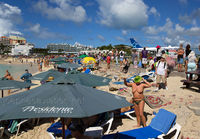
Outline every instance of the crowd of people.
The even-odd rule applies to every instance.
[[[140,52],[133,50],[130,57],[125,56],[125,52],[122,50],[118,51],[117,49],[106,52],[95,54],[88,54],[88,56],[94,57],[98,65],[102,62],[107,64],[107,70],[113,69],[111,67],[115,65],[120,66],[120,71],[127,74],[128,70],[132,62],[133,68],[138,68],[138,67],[146,69],[147,72],[151,71],[155,72],[156,78],[156,83],[150,83],[146,80],[140,76],[135,77],[132,83],[128,82],[126,78],[124,78],[124,84],[127,86],[132,88],[132,92],[133,96],[130,102],[132,103],[135,110],[136,117],[137,119],[137,123],[136,127],[141,127],[141,122],[144,127],[146,126],[146,120],[144,114],[144,106],[145,104],[143,92],[145,88],[148,88],[152,86],[156,86],[155,91],[158,91],[160,84],[164,84],[164,89],[168,89],[167,84],[167,79],[169,72],[170,68],[174,68],[177,64],[177,71],[182,73],[184,65],[185,72],[195,71],[196,69],[200,69],[200,58],[198,59],[194,52],[191,48],[189,44],[187,45],[185,51],[181,43],[180,46],[176,51],[177,58],[171,57],[169,54],[168,50],[163,50],[161,46],[157,46],[157,52],[153,55],[145,48]],[[74,124],[69,126],[66,121],[67,127],[71,130],[75,137],[84,134],[84,129],[79,124],[77,125],[73,122],[69,122]],[[37,60],[38,67],[39,71],[42,71],[42,67],[48,67],[50,63],[50,59],[57,57],[55,56],[47,56]],[[31,83],[30,77],[33,75],[26,69],[24,74],[20,77],[24,82]],[[11,75],[7,69],[4,77],[8,80],[15,80]],[[78,55],[69,55],[68,58],[73,57],[78,57]],[[75,59],[70,62],[77,62]],[[28,90],[31,88],[29,87],[26,89]],[[86,124],[84,120],[84,126]],[[199,50],[200,52],[200,45]],[[9,93],[10,95],[10,90]]]

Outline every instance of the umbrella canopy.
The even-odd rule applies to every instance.
[[[82,67],[80,65],[72,63],[62,63],[64,64],[59,64],[57,67],[66,69],[71,68],[77,68]]]
[[[49,60],[52,62],[53,62],[66,61],[67,58],[65,57],[58,57],[53,59]]]
[[[88,64],[89,63],[96,63],[96,60],[92,57],[86,57],[82,59],[82,63]]]
[[[57,71],[57,70],[50,69],[49,71],[48,69],[48,71],[37,74],[29,78],[32,80],[38,80],[42,81],[43,80],[48,79],[48,77],[51,77],[49,76],[54,77],[54,79],[58,78],[64,75],[65,75],[65,73]]]
[[[33,89],[17,94],[16,94],[0,99],[0,120],[19,119],[28,118],[53,117],[80,118],[92,116],[94,115],[132,105],[131,103],[127,102],[125,98],[112,94],[92,88],[84,86],[77,84],[58,84],[48,83]]]
[[[90,87],[101,86],[109,85],[109,83],[111,80],[111,79],[95,75],[90,74],[82,73],[75,71],[73,71],[69,73],[65,76],[60,77],[53,81],[51,81],[57,83],[64,82],[68,82],[69,80],[75,83]]]
[[[87,55],[82,55],[77,58],[84,58],[89,56]]]
[[[32,86],[37,84],[35,84],[29,83],[17,81],[15,80],[0,80],[0,90],[2,90],[2,98],[4,95],[3,94],[3,90],[16,89],[22,88],[26,88]]]
[[[13,80],[0,80],[0,90],[7,90],[11,89],[26,88],[37,84],[33,84],[19,81]]]
[[[59,64],[68,63],[67,61],[57,61],[59,62],[55,62],[55,64]]]

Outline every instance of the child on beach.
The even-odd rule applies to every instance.
[[[165,60],[165,57],[164,56],[160,58],[162,59],[157,62],[155,71],[156,77],[156,84],[157,88],[154,90],[157,91],[159,90],[159,86],[161,82],[165,84],[165,89],[169,89],[167,87],[167,64]]]

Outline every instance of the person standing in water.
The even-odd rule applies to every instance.
[[[145,106],[144,96],[143,94],[144,88],[148,88],[151,87],[151,84],[141,77],[140,76],[136,76],[134,79],[134,83],[127,83],[126,78],[124,78],[124,84],[129,87],[132,87],[132,92],[133,96],[132,101],[134,105],[135,112],[137,120],[137,126],[135,127],[140,127],[141,125],[140,126],[141,120],[144,127],[146,127],[146,119],[144,115],[144,104]],[[143,83],[140,82],[143,81]]]

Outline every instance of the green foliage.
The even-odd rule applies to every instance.
[[[31,51],[31,53],[37,54],[48,55],[48,53],[49,49],[43,48],[33,48]]]
[[[96,47],[101,50],[112,50],[113,48],[113,47],[110,43],[108,46],[104,45],[99,47]]]
[[[6,45],[3,45],[1,42],[0,47],[0,54],[7,54],[11,52],[11,47]]]

